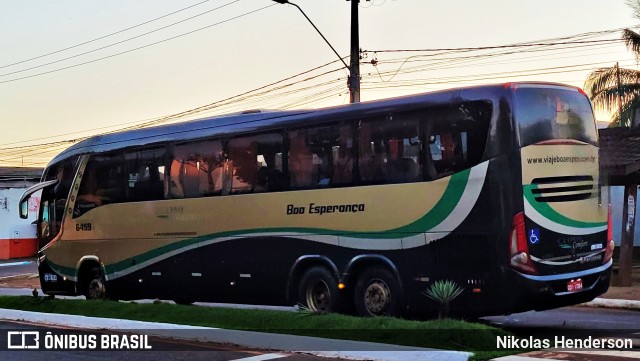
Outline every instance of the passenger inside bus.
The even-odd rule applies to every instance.
[[[134,188],[134,200],[137,201],[159,200],[164,198],[164,185],[157,165],[153,164],[143,165],[138,174],[138,179],[135,183]]]
[[[83,178],[82,178],[77,198],[74,209],[74,218],[81,215],[92,209],[103,205],[105,198],[99,195],[98,194],[98,186],[96,170],[93,163],[90,163],[86,168]]]

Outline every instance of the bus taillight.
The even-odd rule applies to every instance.
[[[606,243],[606,248],[603,263],[607,263],[611,260],[615,246],[613,238],[612,221],[612,207],[609,203],[608,212],[608,223]]]
[[[520,212],[513,217],[513,226],[510,239],[510,266],[524,273],[533,274],[537,273],[529,255],[529,251],[526,234],[524,213]]]

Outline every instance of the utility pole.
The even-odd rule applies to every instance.
[[[320,31],[302,9],[297,5],[287,0],[272,0],[281,4],[288,4],[294,6],[299,10],[337,56],[341,60],[345,67],[349,72],[348,86],[350,93],[350,103],[356,103],[360,102],[360,78],[359,59],[360,61],[359,40],[358,11],[359,0],[346,0],[351,2],[351,39],[350,66],[348,66],[342,58]]]
[[[351,0],[351,30],[350,63],[350,76],[349,80],[350,98],[350,103],[356,103],[360,102],[360,71],[359,67],[360,61],[359,36],[359,15],[358,17],[359,0]]]

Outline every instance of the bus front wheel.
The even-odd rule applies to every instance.
[[[99,267],[95,267],[90,270],[86,290],[85,296],[87,300],[94,299],[100,299],[102,300],[107,298],[106,288],[106,284],[105,279],[103,273]]]
[[[337,282],[330,272],[325,267],[313,267],[306,271],[300,280],[298,294],[298,299],[301,304],[310,310],[315,313],[323,313],[336,312],[338,293],[338,287]]]
[[[388,270],[384,268],[368,268],[358,278],[354,291],[354,302],[357,314],[364,317],[381,316],[399,317],[401,315],[402,303],[401,287],[395,276]]]

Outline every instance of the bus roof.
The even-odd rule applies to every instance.
[[[274,129],[330,120],[348,119],[354,116],[370,116],[395,111],[399,108],[410,110],[430,104],[445,104],[469,98],[490,97],[512,91],[519,84],[539,85],[544,86],[552,85],[563,86],[567,85],[548,83],[528,83],[508,83],[458,88],[407,96],[311,110],[277,111],[253,111],[197,119],[184,122],[94,136],[71,146],[55,157],[49,164],[50,165],[76,155],[105,152],[120,149],[205,138],[233,135],[257,131]]]

